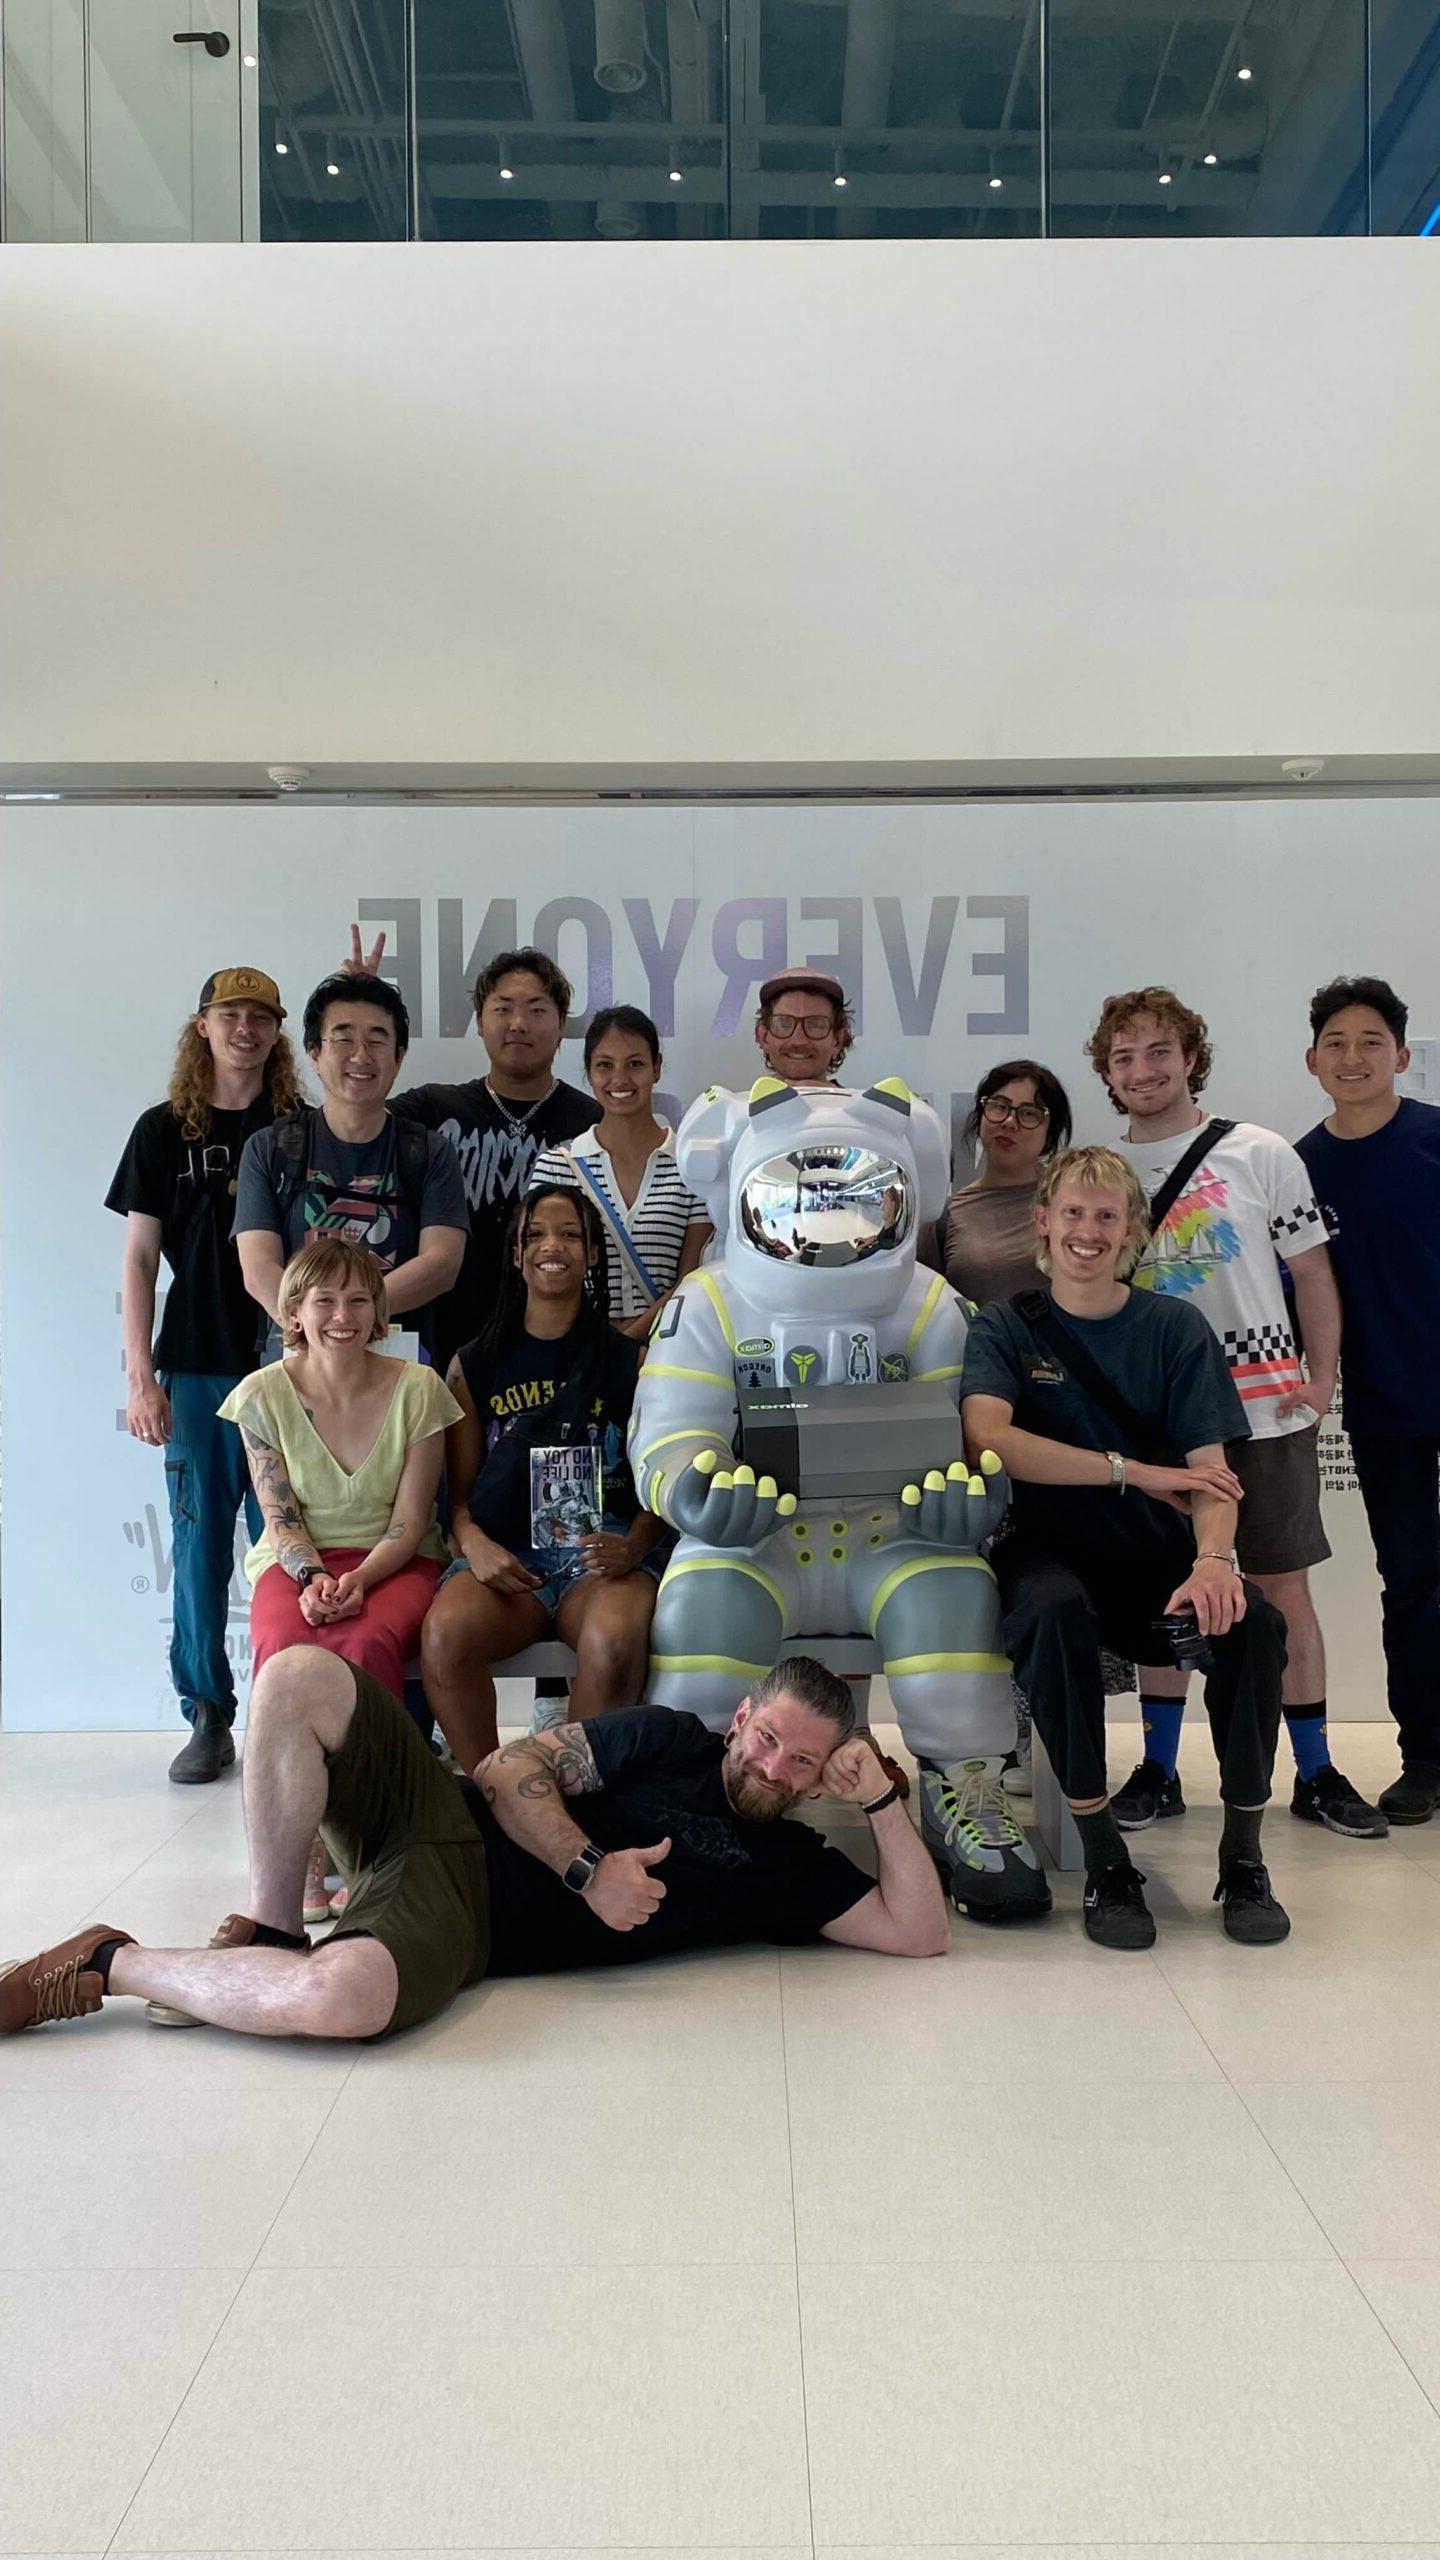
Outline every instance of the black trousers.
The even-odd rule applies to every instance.
[[[1003,1540],[991,1556],[1001,1593],[1003,1641],[1064,1796],[1082,1803],[1108,1793],[1102,1648],[1141,1662],[1156,1658],[1153,1625],[1188,1568],[1182,1555],[1063,1558],[1020,1537]],[[1222,1801],[1252,1808],[1267,1802],[1281,1715],[1281,1685],[1286,1656],[1285,1627],[1280,1613],[1247,1580],[1245,1617],[1225,1635],[1210,1639],[1216,1665],[1205,1681],[1205,1697],[1219,1765]]]
[[[1392,1436],[1352,1430],[1351,1447],[1382,1584],[1382,1626],[1389,1706],[1398,1728],[1402,1760],[1407,1767],[1440,1771],[1440,1444],[1435,1439]]]

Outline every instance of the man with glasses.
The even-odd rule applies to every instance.
[[[555,1076],[554,1065],[573,1000],[571,984],[550,955],[526,945],[497,955],[480,974],[473,992],[477,1025],[489,1062],[488,1075],[458,1083],[432,1083],[406,1089],[393,1098],[395,1115],[448,1139],[459,1161],[468,1213],[468,1240],[459,1277],[434,1315],[436,1361],[442,1368],[457,1349],[474,1338],[494,1306],[502,1273],[505,1234],[511,1211],[526,1190],[539,1152],[564,1145],[599,1122],[600,1109],[590,1097]],[[385,934],[365,953],[358,926],[351,926],[351,967],[373,976],[384,954]]]
[[[761,987],[754,1034],[770,1072],[792,1086],[816,1085],[835,1080],[854,1040],[853,1016],[838,978],[818,970],[800,967],[776,972]]]
[[[453,1287],[466,1248],[467,1220],[459,1165],[446,1138],[399,1123],[387,1101],[409,1043],[409,1013],[393,984],[370,976],[340,973],[320,983],[305,1006],[302,1041],[322,1085],[324,1102],[248,1139],[240,1162],[234,1226],[246,1287],[274,1321],[280,1280],[289,1257],[316,1232],[329,1232],[370,1248],[384,1269],[391,1315],[417,1315]]]

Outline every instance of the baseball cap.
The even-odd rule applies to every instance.
[[[267,974],[251,967],[241,966],[221,970],[208,977],[199,996],[197,1011],[202,1011],[212,1004],[250,1002],[270,1009],[282,1023],[286,1017],[276,982]]]
[[[837,1010],[844,1009],[845,997],[839,980],[831,974],[808,968],[798,967],[780,971],[765,981],[760,990],[759,1001],[762,1008],[773,1003],[782,992],[794,992],[826,998]]]

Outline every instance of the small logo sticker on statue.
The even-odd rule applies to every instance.
[[[910,1376],[910,1365],[908,1357],[904,1354],[880,1355],[880,1376],[883,1383],[903,1383],[908,1381]]]
[[[786,1352],[784,1365],[786,1373],[802,1386],[808,1384],[812,1372],[820,1361],[819,1350],[813,1347],[799,1346]]]
[[[771,1337],[751,1337],[739,1341],[736,1346],[737,1356],[741,1358],[762,1358],[774,1354],[775,1344]]]
[[[847,1381],[852,1384],[870,1384],[874,1378],[874,1355],[871,1337],[862,1331],[851,1334],[847,1364]]]

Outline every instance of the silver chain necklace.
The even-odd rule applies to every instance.
[[[491,1078],[485,1078],[485,1088],[492,1102],[506,1123],[513,1139],[520,1139],[528,1135],[530,1119],[555,1090],[554,1081],[545,1094],[520,1111],[513,1110],[509,1104],[495,1092]]]

